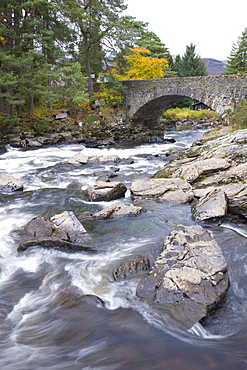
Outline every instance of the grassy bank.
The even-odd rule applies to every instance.
[[[163,120],[164,119],[175,121],[189,120],[210,119],[219,119],[220,115],[217,113],[213,111],[207,110],[199,110],[201,111],[192,110],[189,108],[171,108],[166,111],[162,116]]]

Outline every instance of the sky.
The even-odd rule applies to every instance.
[[[149,23],[148,30],[153,32],[158,36],[168,49],[171,55],[184,54],[187,45],[194,44],[196,53],[202,58],[211,58],[219,60],[226,60],[232,49],[233,44],[237,42],[239,37],[247,26],[247,0],[206,0],[202,1],[190,0],[124,0],[128,7],[124,14],[135,17],[137,20]]]

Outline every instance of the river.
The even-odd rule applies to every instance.
[[[247,241],[246,224],[203,225],[211,229],[222,249],[227,262],[231,285],[222,306],[202,325],[198,323],[188,331],[184,332],[166,317],[160,315],[135,296],[138,278],[115,282],[111,272],[125,260],[151,250],[155,257],[162,247],[164,238],[179,224],[194,225],[189,205],[173,205],[152,200],[138,200],[135,204],[144,207],[147,211],[139,216],[119,219],[97,220],[86,220],[84,225],[93,237],[93,246],[98,253],[90,254],[85,252],[67,253],[61,251],[33,248],[17,254],[16,232],[36,216],[50,216],[69,209],[76,214],[100,210],[107,202],[89,202],[85,190],[105,171],[112,170],[113,165],[84,165],[76,167],[68,163],[68,159],[81,150],[87,155],[107,155],[116,154],[123,160],[118,164],[116,180],[122,180],[128,188],[134,178],[150,176],[167,163],[169,149],[186,148],[204,132],[199,130],[184,131],[169,131],[167,137],[174,138],[176,142],[114,148],[85,148],[81,145],[64,145],[25,151],[9,147],[7,152],[0,156],[0,174],[8,174],[18,177],[24,184],[24,191],[0,195],[0,228],[1,232],[0,267],[0,368],[9,370],[64,369],[131,369],[200,370],[208,369],[237,370],[247,369],[247,286],[246,282],[247,266]],[[119,205],[132,203],[128,190],[125,197],[116,201]]]

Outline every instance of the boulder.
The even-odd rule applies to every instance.
[[[39,216],[31,220],[23,229],[20,237],[21,241],[17,251],[23,251],[32,246],[40,246],[46,248],[53,248],[69,252],[82,251],[95,251],[92,248],[83,246],[83,243],[92,239],[83,226],[72,212],[67,211],[49,218]]]
[[[126,261],[113,271],[113,278],[116,280],[122,280],[127,278],[132,277],[143,271],[148,271],[150,268],[150,262],[148,258],[140,255]]]
[[[93,248],[84,246],[66,241],[61,239],[51,238],[47,238],[49,239],[39,239],[31,240],[24,242],[20,244],[17,250],[18,252],[22,252],[26,250],[31,247],[40,247],[48,249],[54,249],[65,252],[71,253],[84,251],[87,252],[97,252]]]
[[[91,156],[88,158],[89,162],[92,162],[103,163],[101,164],[110,162],[116,163],[120,162],[120,158],[116,155],[110,155],[108,156]]]
[[[200,201],[203,197],[205,199],[210,192],[217,189],[222,191],[226,194],[228,206],[228,212],[230,213],[239,215],[243,217],[247,218],[247,184],[235,183],[231,183],[233,184],[229,184],[218,186],[217,188],[213,186],[207,187],[208,188],[203,188],[195,189],[193,192],[195,197],[200,199]]]
[[[204,196],[202,197],[193,205],[192,210],[193,217],[197,220],[204,221],[210,219],[222,217],[227,213],[227,199],[225,193],[225,192],[220,189],[213,189],[208,193]]]
[[[214,157],[206,159],[200,159],[192,160],[188,158],[180,160],[174,160],[173,162],[157,172],[152,178],[163,178],[170,177],[181,178],[188,181],[190,183],[192,183],[199,178],[210,174],[228,169],[231,165],[231,161],[229,161],[220,157]]]
[[[125,193],[127,190],[126,186],[121,182],[110,182],[98,181],[97,183],[92,186],[90,186],[87,190],[89,198],[92,201],[109,201],[124,197]]]
[[[228,160],[232,160],[237,163],[245,163],[247,160],[247,142],[246,129],[238,130],[229,132],[229,128],[224,128],[218,131],[214,131],[213,134],[207,134],[202,138],[196,142],[186,151],[186,155],[191,156],[200,156],[204,159],[215,156],[219,156]]]
[[[187,329],[206,316],[218,305],[224,296],[229,286],[229,280],[227,272],[227,265],[221,249],[215,240],[212,231],[204,230],[200,225],[188,226],[178,225],[174,231],[165,239],[163,249],[146,277],[137,285],[137,295],[152,305],[178,322],[183,329]]]
[[[90,235],[89,235],[84,227],[80,222],[72,211],[66,211],[59,214],[52,216],[50,219],[54,225],[55,225],[66,232],[68,236],[70,242],[77,244],[81,244],[87,240],[91,239]]]
[[[19,191],[23,191],[23,185],[21,181],[13,176],[8,175],[4,175],[0,177],[0,192],[8,193],[10,192]]]
[[[220,185],[232,183],[245,183],[247,180],[247,162],[232,167],[229,169],[213,175],[205,177],[205,178],[200,180],[197,184],[197,187],[205,187],[210,186],[214,184],[216,185]]]
[[[142,178],[141,179],[137,179],[132,182],[130,189],[132,195],[137,196],[153,197],[161,199],[173,203],[184,203],[193,199],[193,194],[191,185],[185,180],[178,178],[167,178],[163,179],[159,178],[156,179]]]
[[[134,216],[138,215],[142,212],[144,212],[143,208],[141,207],[136,206],[132,205],[121,206],[116,204],[112,204],[95,213],[93,217],[97,219],[107,219],[111,217],[119,217]]]
[[[78,153],[73,156],[73,157],[68,160],[68,163],[73,164],[86,164],[88,161],[88,157],[84,154],[81,152]]]
[[[61,228],[60,228],[54,224],[51,220],[45,217],[39,216],[30,221],[24,228],[22,234],[25,239],[33,240],[33,239],[52,238],[61,239],[69,241],[69,239],[66,231]]]
[[[42,147],[42,143],[38,140],[33,138],[26,138],[25,141],[25,146],[28,148],[32,148],[34,149]]]
[[[214,158],[210,158],[201,160],[196,160],[191,163],[180,166],[174,171],[173,176],[174,177],[179,177],[184,179],[191,183],[192,183],[199,177],[207,175],[211,173],[222,171],[228,169],[231,165],[231,161],[218,157],[212,157]]]

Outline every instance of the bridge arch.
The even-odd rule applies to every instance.
[[[167,78],[151,80],[145,80],[125,81],[123,82],[126,87],[125,102],[125,118],[127,122],[140,123],[149,126],[157,125],[162,114],[175,103],[186,97],[188,97],[204,103],[221,115],[228,109],[234,110],[241,99],[247,98],[247,74],[239,75],[212,76],[194,77],[185,77]]]

